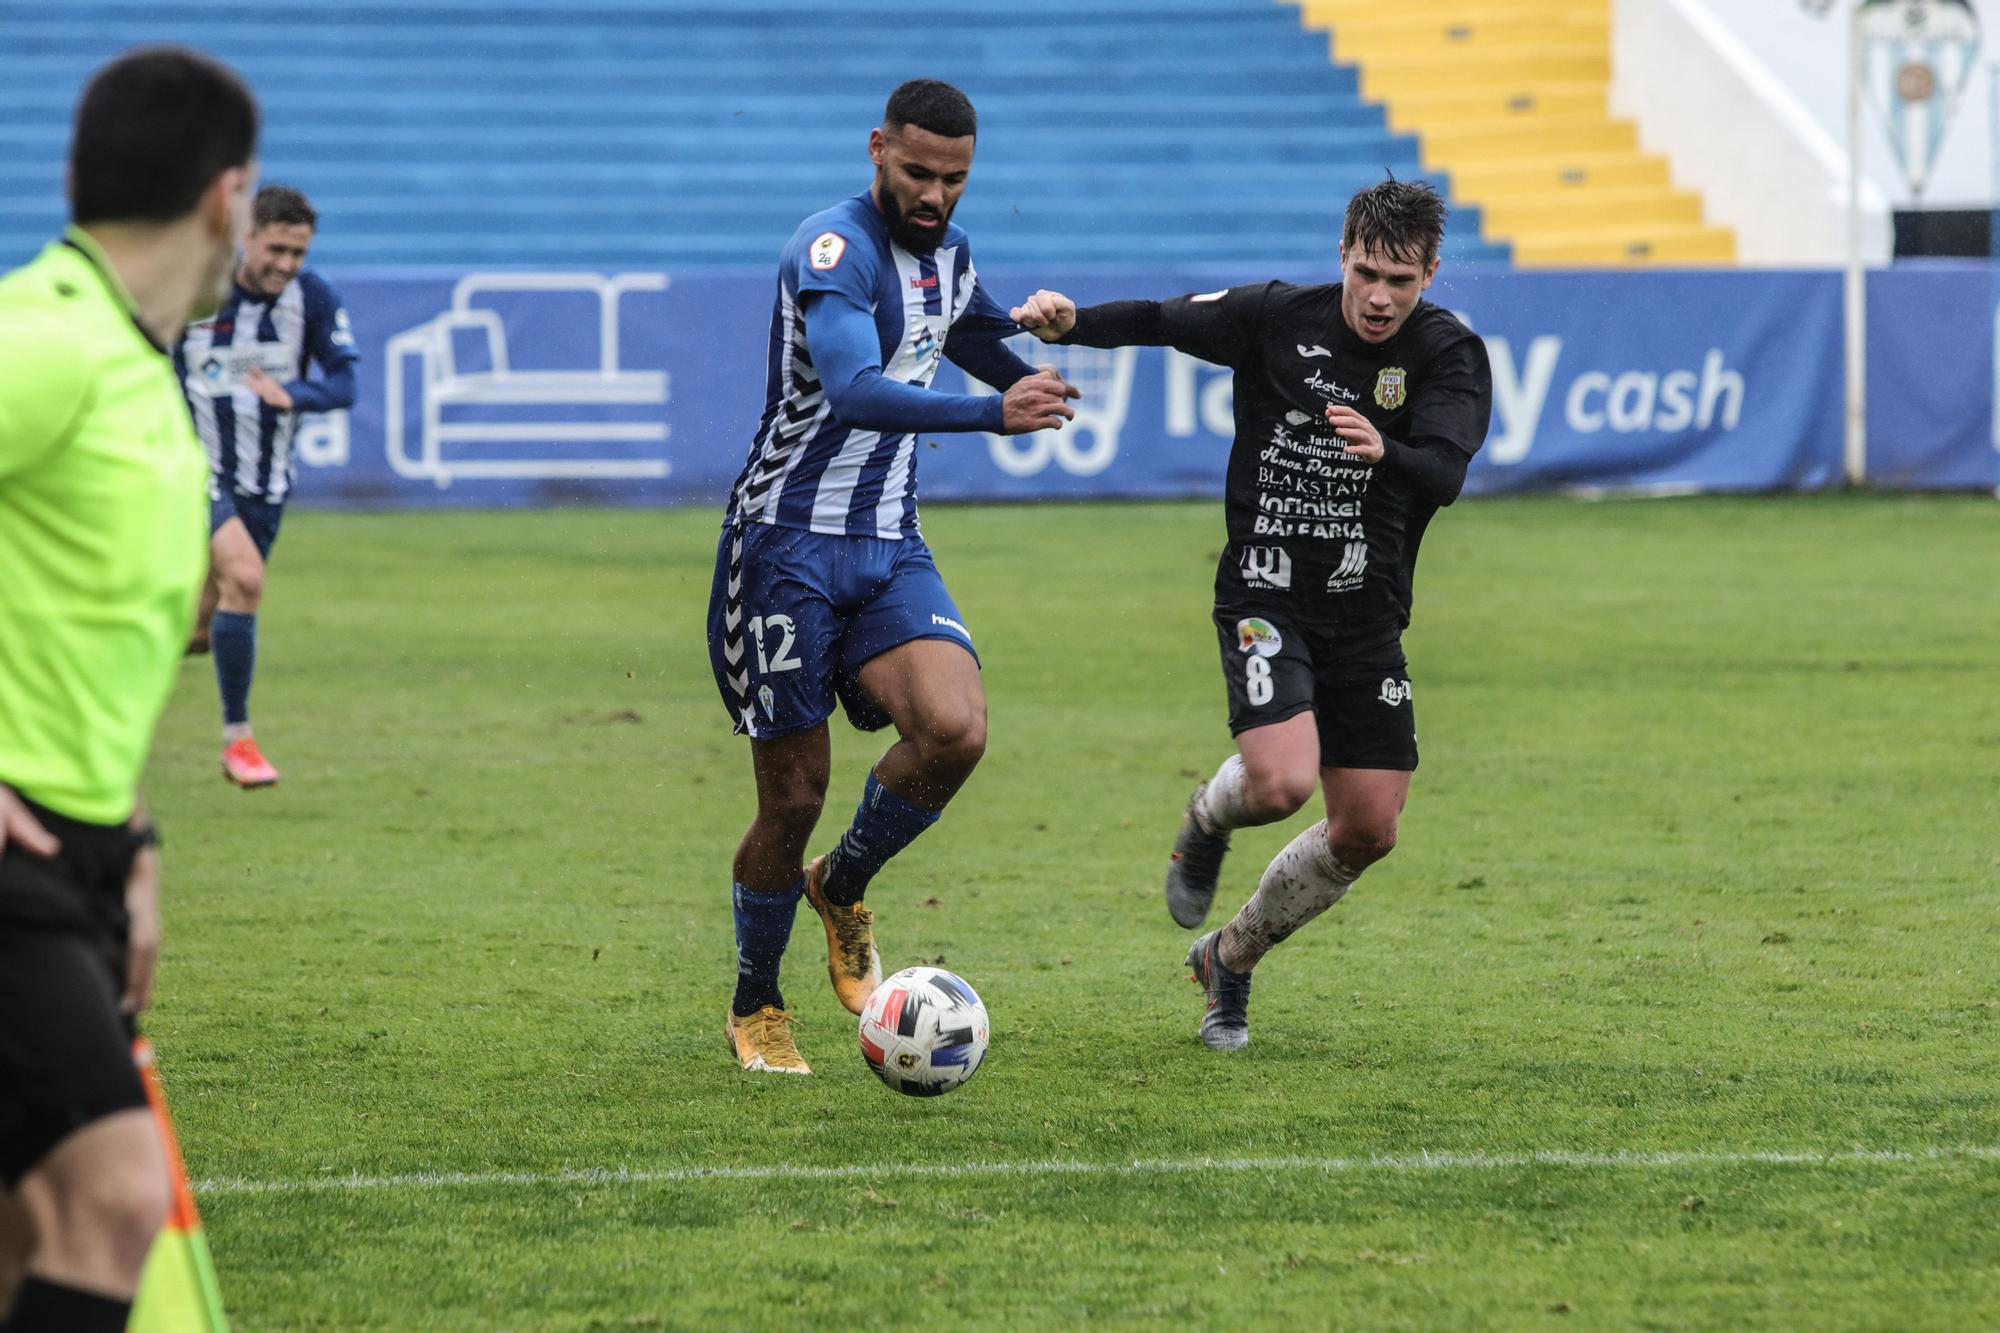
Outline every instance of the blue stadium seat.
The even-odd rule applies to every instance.
[[[233,0],[188,0],[176,6],[70,0],[9,18],[0,52],[0,268],[24,261],[61,223],[62,156],[74,99],[90,70],[140,42],[185,41],[230,60],[253,82],[266,108],[265,176],[307,189],[324,216],[316,263],[643,266],[769,265],[800,218],[866,186],[865,136],[890,88],[906,77],[946,77],[968,90],[981,114],[981,147],[958,219],[972,232],[980,262],[1330,265],[1342,203],[1388,169],[1405,178],[1422,175],[1414,139],[1388,131],[1381,108],[1360,99],[1354,70],[1328,64],[1323,37],[1300,30],[1296,11],[1265,0],[1037,0],[913,7],[887,0],[747,0],[730,6],[681,0],[605,0],[573,6],[505,7],[482,0],[362,0],[279,11]],[[1481,243],[1476,209],[1456,211],[1446,253],[1455,262],[1506,262],[1507,247]]]

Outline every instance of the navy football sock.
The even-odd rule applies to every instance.
[[[891,791],[871,772],[853,822],[828,858],[822,890],[828,902],[838,906],[852,906],[863,898],[868,883],[892,857],[907,847],[940,817],[941,811],[929,810]]]
[[[766,1006],[784,1007],[778,982],[781,964],[804,885],[803,877],[789,889],[773,893],[757,893],[738,883],[732,886],[733,913],[738,955],[738,979],[732,1010],[738,1017],[747,1016]]]
[[[211,648],[222,704],[224,725],[240,725],[248,722],[248,702],[256,654],[256,615],[219,611],[214,615],[211,630]]]

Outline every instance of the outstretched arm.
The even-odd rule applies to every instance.
[[[835,416],[844,424],[857,428],[901,432],[1000,431],[1003,419],[1001,396],[949,394],[887,378],[882,369],[879,339],[873,313],[837,292],[807,293],[801,300],[809,352]]]
[[[1011,382],[1004,395],[950,394],[894,380],[883,374],[874,316],[837,292],[809,293],[802,301],[808,347],[835,416],[846,425],[885,431],[985,431],[1010,434],[1057,427],[1074,415],[1064,402],[1078,394],[1052,373],[1032,372]]]
[[[1100,347],[1164,345],[1217,364],[1238,368],[1254,357],[1266,286],[1253,286],[1172,298],[1166,301],[1126,300],[1079,308],[1061,292],[1039,291],[1011,313],[1014,319],[1044,341]]]

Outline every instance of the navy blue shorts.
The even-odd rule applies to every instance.
[[[708,641],[714,678],[735,728],[755,739],[772,739],[810,729],[828,719],[838,698],[854,726],[868,732],[887,726],[890,718],[859,686],[858,673],[865,663],[891,648],[920,639],[947,639],[977,653],[924,541],[916,535],[899,540],[822,534],[765,524],[725,525],[719,542],[708,614]]]
[[[261,557],[268,561],[271,548],[276,541],[283,511],[283,502],[273,503],[259,498],[242,495],[224,488],[219,495],[211,499],[210,530],[212,536],[231,518],[240,518]]]

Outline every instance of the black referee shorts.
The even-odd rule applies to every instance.
[[[0,1184],[10,1189],[70,1133],[107,1115],[146,1106],[145,1091],[131,1056],[134,1025],[118,1012],[125,981],[129,922],[124,904],[125,885],[140,843],[128,828],[83,823],[30,804],[31,811],[63,845],[55,859],[41,858],[12,843],[0,852]]]

